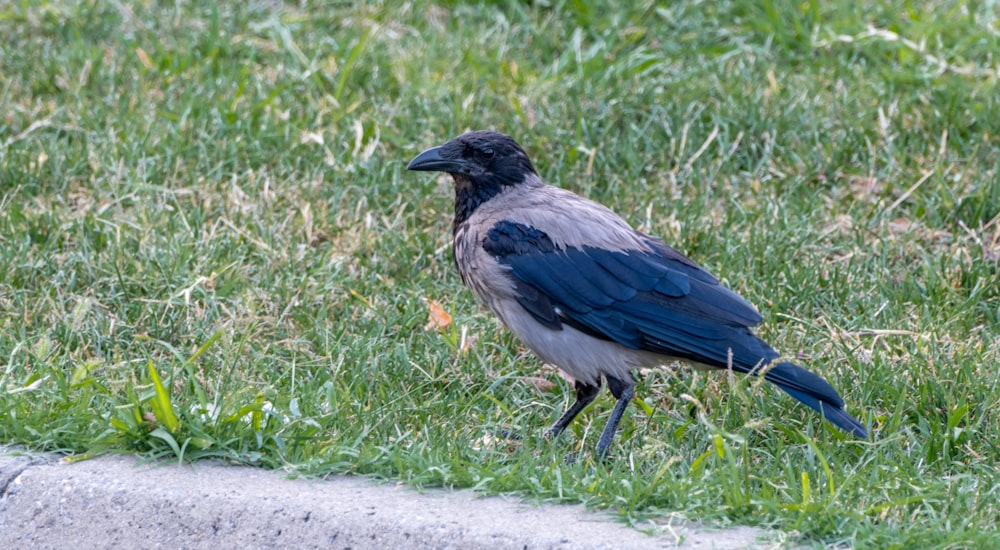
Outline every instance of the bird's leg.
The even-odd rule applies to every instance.
[[[601,388],[599,380],[597,385],[586,384],[578,380],[575,383],[577,399],[560,417],[553,425],[544,432],[545,437],[552,438],[558,436],[574,420],[577,415],[591,403],[592,403],[599,393]]]
[[[602,459],[606,458],[607,453],[625,411],[634,394],[634,383],[630,377],[626,380],[608,377],[608,382],[609,388],[612,394],[617,400],[610,417],[598,442],[596,450],[598,458]]]

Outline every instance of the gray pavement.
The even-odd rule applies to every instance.
[[[144,463],[133,457],[109,456],[69,463],[53,455],[26,454],[0,447],[0,548],[241,548],[306,548],[357,549],[376,548],[602,549],[635,548],[729,549],[774,546],[774,533],[743,527],[716,531],[678,520],[651,523],[652,535],[632,529],[604,514],[572,505],[535,505],[512,497],[485,497],[466,490],[434,490],[419,492],[404,486],[377,483],[360,477],[335,476],[324,479],[289,479],[280,472],[208,462],[180,466],[175,463]]]

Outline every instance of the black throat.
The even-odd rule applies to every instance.
[[[467,176],[462,174],[452,174],[455,182],[455,215],[453,223],[453,233],[471,216],[480,205],[490,200],[502,192],[506,186],[499,180],[475,183]]]

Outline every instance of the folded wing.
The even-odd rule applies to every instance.
[[[510,267],[509,275],[515,284],[519,304],[539,322],[552,329],[559,329],[565,324],[630,348],[651,351],[724,368],[728,365],[730,349],[740,364],[733,367],[745,370],[778,356],[747,330],[761,321],[761,316],[750,304],[723,286],[713,276],[675,250],[651,238],[647,240],[648,250],[609,250],[593,247],[557,248],[546,234],[534,228],[506,220],[494,225],[484,238],[483,248],[499,262]]]

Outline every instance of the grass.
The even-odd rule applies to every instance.
[[[0,6],[0,354],[0,440],[83,457],[110,451],[186,460],[214,457],[307,475],[349,473],[612,508],[639,527],[666,515],[771,528],[796,544],[841,547],[996,547],[1000,502],[1000,338],[1000,97],[996,94],[1000,32],[995,5],[976,2],[683,2],[629,7],[573,1],[518,3],[324,3],[303,7],[262,2],[222,4],[197,1],[177,3],[23,2]],[[611,406],[606,393],[556,442],[538,435],[573,398],[567,385],[522,349],[462,288],[450,256],[450,181],[403,171],[414,154],[471,128],[498,128],[519,138],[545,179],[609,204],[629,221],[686,251],[762,310],[764,338],[830,380],[874,433],[871,441],[848,440],[778,391],[753,380],[681,369],[645,372],[608,464],[562,461],[567,452],[591,452]],[[429,299],[453,315],[448,328],[427,329]],[[502,428],[528,434],[524,441],[498,442],[489,436]]]

